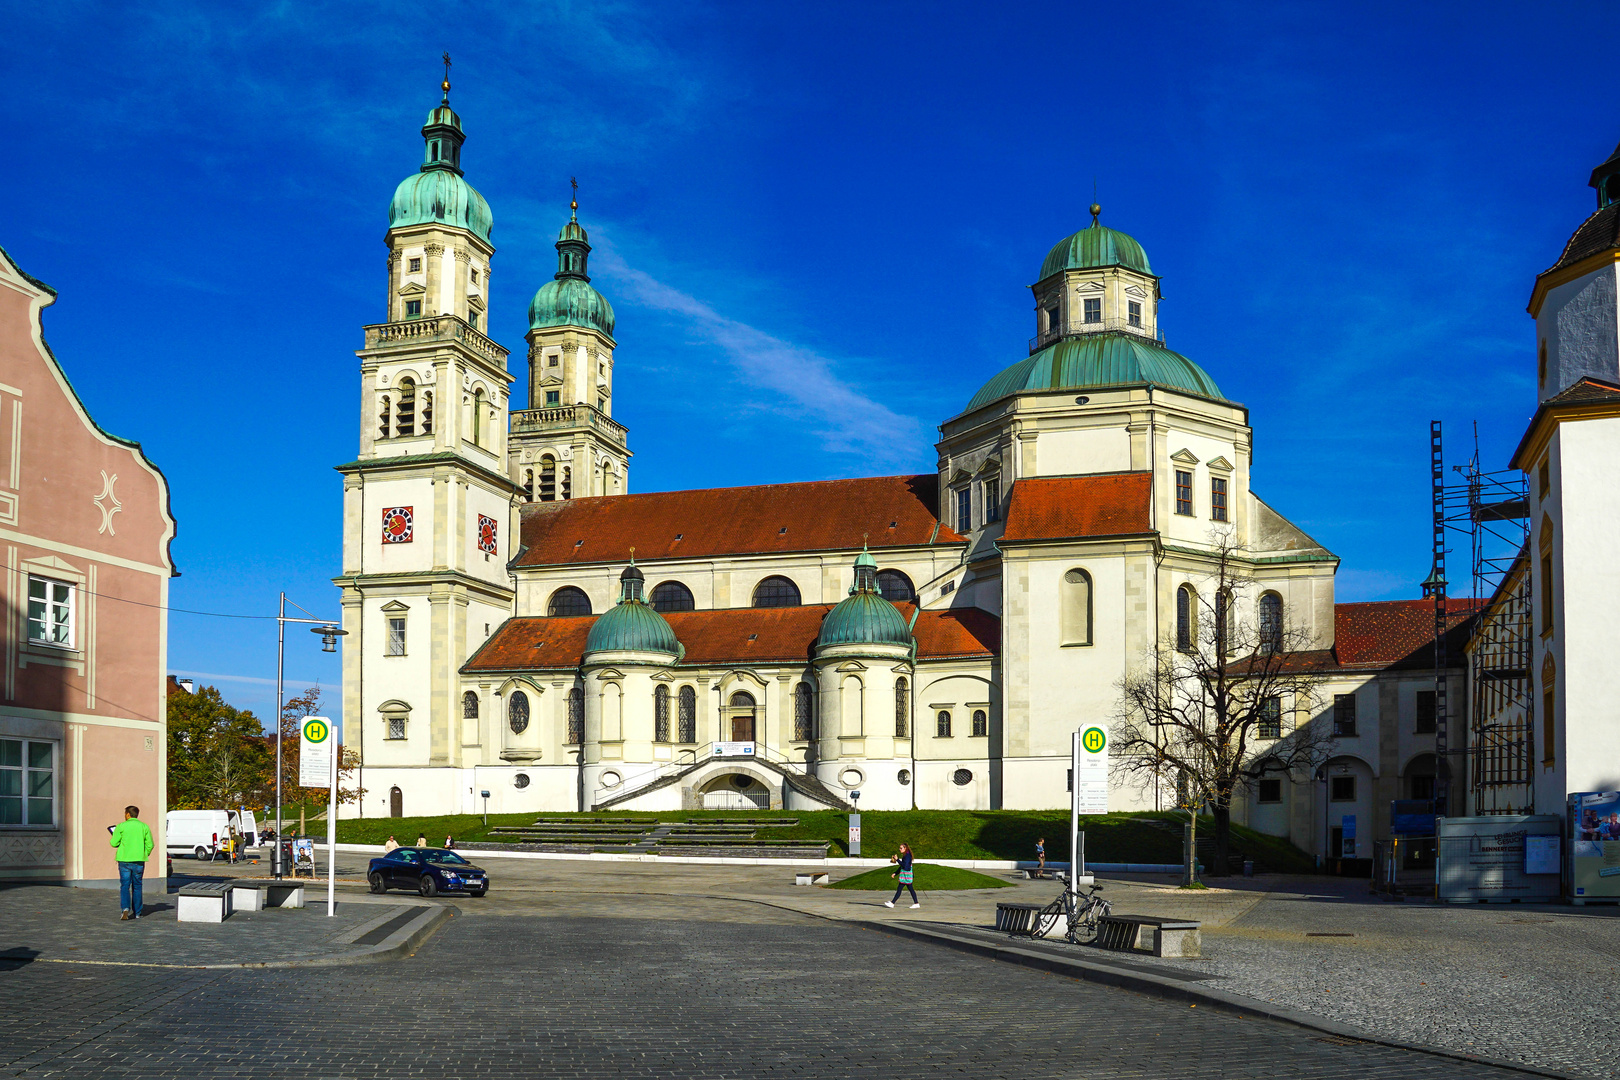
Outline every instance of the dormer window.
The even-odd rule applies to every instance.
[[[1100,323],[1102,319],[1102,307],[1101,298],[1085,298],[1083,301],[1084,323]]]
[[[1128,313],[1127,320],[1130,325],[1138,328],[1142,326],[1142,307],[1140,302],[1136,301],[1128,301]]]
[[[407,318],[421,317],[422,312],[422,301],[418,299],[405,300],[405,314]]]
[[[415,273],[421,272],[422,268],[422,259],[418,257],[409,258],[408,265],[408,272]]]

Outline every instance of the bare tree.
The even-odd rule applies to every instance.
[[[1113,770],[1140,788],[1160,783],[1177,791],[1177,806],[1192,815],[1207,806],[1215,822],[1215,875],[1228,873],[1231,807],[1236,799],[1267,774],[1310,773],[1331,755],[1333,740],[1328,726],[1309,722],[1289,729],[1283,718],[1316,711],[1320,686],[1332,666],[1327,652],[1315,650],[1310,634],[1284,618],[1280,599],[1265,598],[1248,572],[1249,562],[1228,531],[1212,536],[1211,564],[1204,582],[1178,588],[1171,631],[1119,683],[1121,698],[1113,720]]]

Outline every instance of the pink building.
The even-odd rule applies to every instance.
[[[107,434],[92,420],[42,336],[41,310],[55,300],[55,291],[25,273],[0,249],[0,599],[5,615],[0,630],[0,878],[117,886],[117,868],[106,838],[127,804],[138,804],[158,843],[147,874],[147,892],[162,894],[166,760],[165,679],[168,587],[174,571],[168,547],[175,533],[166,480],[135,443]]]

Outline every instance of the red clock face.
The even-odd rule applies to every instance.
[[[382,539],[384,544],[405,543],[412,541],[413,521],[412,507],[392,507],[383,511],[383,524]]]
[[[497,522],[492,518],[482,515],[478,515],[478,545],[481,551],[491,554],[497,553]]]

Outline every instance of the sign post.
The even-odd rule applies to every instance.
[[[1071,849],[1071,889],[1077,897],[1080,877],[1085,874],[1084,833],[1079,826],[1080,815],[1106,814],[1108,809],[1108,737],[1106,727],[1100,724],[1090,724],[1073,734],[1072,744]]]
[[[335,914],[335,861],[338,755],[334,750],[335,741],[330,720],[324,717],[310,716],[304,719],[301,729],[300,764],[299,782],[301,786],[318,788],[325,785],[328,789],[327,835],[328,879],[327,913],[330,918]]]
[[[861,853],[861,830],[860,817],[858,810],[859,791],[850,792],[852,804],[857,808],[856,812],[851,812],[848,816],[848,844],[850,857],[858,857]]]

